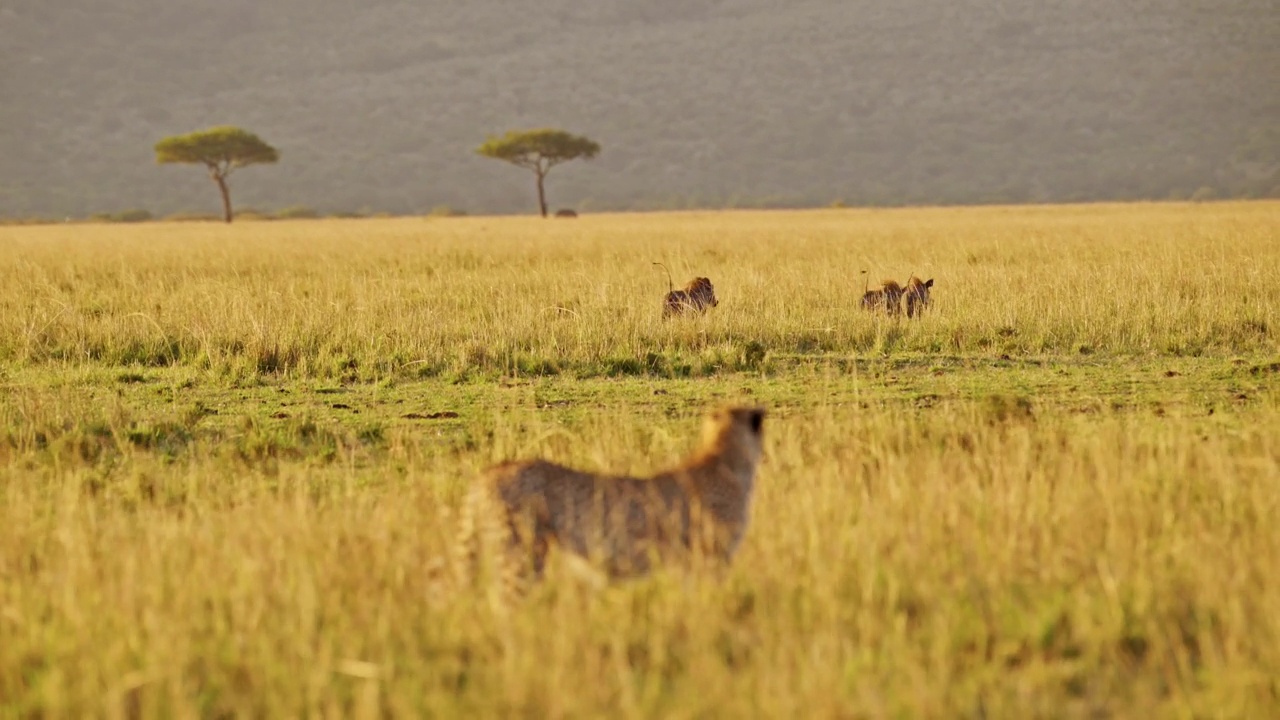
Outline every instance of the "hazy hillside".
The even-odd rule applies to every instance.
[[[223,123],[243,125],[282,149],[281,165],[247,170],[231,179],[238,206],[268,208],[304,203],[324,210],[377,209],[418,212],[439,204],[486,212],[532,211],[532,182],[522,172],[472,154],[485,135],[523,126],[557,126],[595,138],[605,149],[596,162],[559,167],[548,180],[551,205],[594,209],[705,205],[1013,201],[1186,196],[1204,185],[1229,195],[1277,193],[1280,183],[1280,6],[1273,0],[1067,0],[1050,4],[1014,0],[545,0],[541,2],[405,0],[9,0],[0,4],[0,215],[60,215],[143,206],[155,212],[218,208],[216,191],[198,169],[155,166],[151,146],[163,136]]]

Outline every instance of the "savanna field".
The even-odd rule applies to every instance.
[[[57,717],[1272,718],[1280,711],[1280,202],[606,215],[567,220],[509,217],[0,227],[0,718]],[[542,456],[591,470],[649,473],[689,451],[704,410],[729,402],[767,406],[765,455],[745,544],[727,573],[711,576],[670,569],[644,579],[599,586],[554,565],[544,582],[515,600],[496,593],[456,558],[458,506],[479,469],[506,458]],[[922,320],[895,320],[860,310],[865,268],[873,278],[934,277],[933,306]],[[660,319],[668,277],[653,261],[666,263],[679,285],[699,274],[713,280],[721,304],[702,317]]]

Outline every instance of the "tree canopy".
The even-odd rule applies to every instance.
[[[579,158],[592,159],[600,152],[599,144],[587,138],[556,129],[544,128],[528,130],[513,130],[500,137],[490,136],[476,151],[479,155],[504,161],[533,171],[536,177],[540,210],[543,217],[547,217],[547,207],[544,188],[544,178],[553,166]]]
[[[236,169],[256,164],[276,163],[279,159],[279,151],[254,134],[235,126],[219,126],[182,135],[167,137],[154,146],[158,164],[180,163],[205,165],[210,177],[218,187],[222,196],[225,222],[231,222],[233,217],[226,178]]]

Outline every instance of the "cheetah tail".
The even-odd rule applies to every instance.
[[[668,268],[662,263],[657,262],[653,262],[654,265],[662,267],[666,272],[668,276],[669,286],[669,293],[674,291],[674,284]]]

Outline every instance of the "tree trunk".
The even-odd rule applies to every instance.
[[[537,187],[539,204],[542,218],[546,218],[548,214],[547,205],[545,198],[544,183],[545,171],[537,170],[536,175]]]
[[[226,223],[231,223],[233,218],[233,214],[229,191],[224,175],[216,173],[211,173],[212,178],[218,186],[222,199],[224,219]]]

